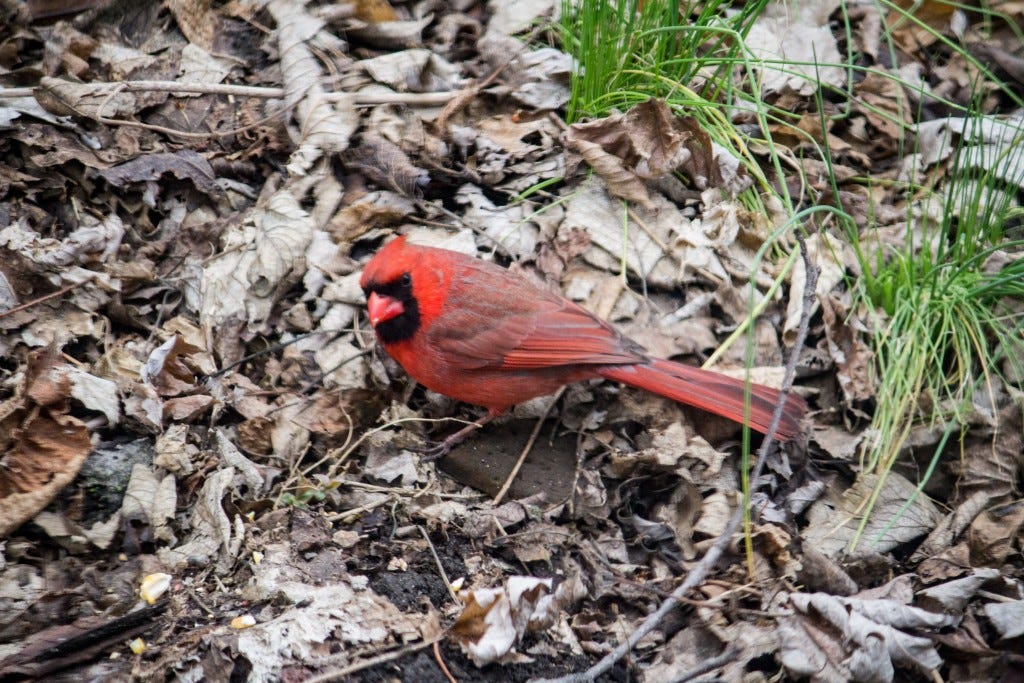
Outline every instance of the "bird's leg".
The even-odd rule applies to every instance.
[[[449,453],[453,447],[460,443],[470,434],[483,426],[504,412],[504,409],[489,409],[487,413],[477,420],[447,437],[442,441],[421,449],[417,449],[421,456],[422,461],[429,462],[443,457]]]

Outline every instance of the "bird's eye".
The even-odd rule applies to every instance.
[[[412,283],[412,279],[410,273],[406,272],[401,276],[400,280],[402,287],[409,287]]]

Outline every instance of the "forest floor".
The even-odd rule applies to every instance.
[[[918,428],[883,485],[861,463],[877,386],[869,343],[871,317],[854,308],[847,285],[857,263],[834,224],[807,224],[806,255],[789,234],[759,259],[758,251],[789,217],[777,203],[757,212],[737,197],[751,182],[687,119],[656,101],[579,126],[564,121],[572,64],[549,23],[560,5],[552,0],[342,5],[271,1],[30,3],[2,0],[0,9],[0,680],[524,681],[585,671],[630,636],[718,544],[724,554],[666,616],[598,680],[821,680],[1011,681],[1024,669],[1024,524],[1021,392],[1008,384],[999,403],[980,407],[961,441],[941,452],[941,429]],[[713,368],[780,387],[793,343],[800,344],[794,389],[811,405],[805,438],[771,447],[745,501],[743,440],[739,426],[629,388],[590,381],[519,406],[436,462],[423,462],[415,449],[481,414],[415,385],[376,346],[357,279],[375,250],[397,233],[506,264],[608,319],[655,355],[699,365],[746,321],[752,303],[763,309],[748,333],[735,335]],[[801,205],[841,202],[860,227],[899,244],[918,208],[895,181],[911,162],[940,180],[949,161],[935,140],[904,145],[898,100],[940,124],[950,112],[871,74],[851,81],[821,69],[848,109],[829,123],[827,167],[794,137],[786,184]],[[878,7],[863,5],[840,18],[839,3],[808,3],[800,16],[765,15],[780,40],[855,50],[876,69],[915,73],[944,99],[965,103],[980,90],[965,56],[903,28],[897,64],[877,44]],[[968,21],[961,42],[1024,83],[1024,48],[997,25],[983,42]],[[765,68],[765,97],[816,124],[817,90]],[[654,178],[640,168],[658,154],[681,161]],[[751,510],[748,528],[723,537],[737,508]],[[879,495],[860,535],[862,505],[874,489]],[[502,487],[527,445],[530,452],[506,492]],[[952,14],[922,19],[953,32]],[[806,293],[808,263],[820,273],[813,291]],[[1021,3],[1001,3],[1020,24]]]

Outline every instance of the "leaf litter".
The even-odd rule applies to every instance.
[[[737,197],[753,180],[693,119],[656,100],[569,127],[560,119],[574,64],[542,27],[562,9],[560,3],[358,3],[334,6],[276,0],[262,4],[143,3],[124,27],[111,15],[56,8],[57,23],[35,4],[0,27],[0,503],[0,678],[64,674],[147,680],[302,680],[330,671],[357,680],[441,680],[441,662],[457,680],[523,680],[584,670],[636,628],[707,551],[741,504],[737,428],[625,388],[587,383],[522,406],[435,465],[421,462],[414,450],[472,413],[408,383],[391,360],[374,351],[357,280],[362,262],[394,232],[510,265],[612,320],[657,355],[702,362],[742,323],[752,304],[764,310],[752,333],[755,381],[778,383],[785,344],[794,340],[807,273],[755,255],[786,216],[749,211]],[[1020,391],[1008,384],[1004,406],[981,406],[959,457],[942,456],[942,474],[919,492],[915,469],[890,473],[856,549],[850,541],[872,487],[856,459],[875,392],[865,311],[852,310],[845,280],[857,263],[835,227],[822,224],[806,241],[820,270],[798,388],[816,404],[811,442],[775,454],[752,488],[750,552],[738,537],[721,564],[607,679],[674,680],[717,658],[723,680],[784,676],[817,680],[994,680],[1020,667],[1021,612]],[[906,213],[939,210],[895,193],[873,194],[855,179],[869,172],[885,180],[944,171],[959,140],[977,168],[1008,157],[1016,122],[973,132],[943,114],[918,126],[915,152],[902,157],[899,123],[913,107],[931,107],[924,93],[879,74],[914,75],[926,35],[909,23],[895,32],[903,63],[880,63],[877,8],[847,7],[857,46],[874,64],[864,78],[846,83],[832,2],[764,14],[747,37],[765,99],[796,112],[816,100],[808,75],[839,92],[852,85],[849,110],[825,98],[825,119],[809,110],[797,126],[828,144],[833,186],[812,146],[772,123],[773,135],[792,147],[802,200],[852,207],[860,227],[876,221],[879,249],[905,230]],[[957,56],[931,65],[933,94],[963,100],[975,67]],[[966,17],[935,10],[926,23],[983,49]],[[998,33],[983,46],[1011,71],[1020,49]],[[715,367],[743,374],[748,341],[738,340]],[[491,502],[527,442],[532,448],[504,502]],[[922,430],[907,457],[913,466],[937,441]],[[33,98],[6,89],[30,81]]]

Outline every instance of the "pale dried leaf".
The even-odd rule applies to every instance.
[[[792,93],[810,97],[821,87],[818,83],[841,87],[846,77],[843,69],[836,65],[844,63],[828,20],[829,16],[838,4],[837,0],[827,0],[819,3],[804,3],[796,6],[772,5],[759,15],[746,36],[745,43],[756,59],[755,63],[761,72],[760,86],[762,94],[769,95]]]
[[[918,495],[915,486],[896,472],[890,472],[886,477],[860,539],[859,546],[864,551],[885,552],[930,532],[938,522],[940,515],[934,504],[923,493]],[[841,491],[834,485],[829,488],[829,495],[815,502],[808,511],[808,525],[803,534],[804,542],[812,544],[825,555],[834,558],[849,548],[855,536],[866,505],[879,481],[878,475],[862,473],[851,488]],[[907,504],[913,496],[914,502]]]
[[[915,667],[924,674],[941,665],[942,661],[931,639],[912,635],[906,631],[936,630],[956,624],[959,618],[933,613],[889,600],[867,600],[832,596],[821,593],[794,593],[789,596],[789,603],[796,611],[793,617],[784,618],[779,624],[780,660],[790,673],[797,676],[808,676],[821,681],[894,681],[895,667]]]
[[[1001,575],[998,570],[993,568],[981,568],[975,570],[968,576],[943,583],[920,590],[917,594],[918,603],[927,608],[949,614],[963,614],[968,604],[986,582],[997,578]]]
[[[96,85],[75,83],[62,79],[44,76],[34,94],[38,102],[46,111],[59,116],[79,116],[91,119],[108,118],[123,118],[133,116],[142,105],[135,94],[123,91],[117,84]]]
[[[322,22],[309,14],[303,3],[292,0],[273,0],[266,6],[279,25],[275,35],[279,44],[281,72],[287,102],[295,106],[295,120],[300,128],[297,137],[298,146],[292,155],[288,165],[289,172],[297,177],[306,175],[318,159],[324,155],[344,151],[357,127],[359,118],[355,108],[354,96],[338,99],[328,100],[320,83],[322,67],[310,44],[323,28]]]
[[[427,49],[418,48],[384,54],[370,59],[361,60],[359,64],[375,80],[399,91],[426,92],[449,91],[461,87],[464,81],[458,68]]]
[[[670,231],[685,221],[678,208],[659,198],[657,209],[642,215],[647,225],[662,240],[660,245],[631,220],[627,225],[627,233],[623,235],[623,219],[624,207],[610,197],[599,177],[588,178],[579,188],[574,190],[566,203],[565,216],[558,233],[564,240],[576,230],[583,230],[590,237],[590,245],[583,258],[600,268],[618,273],[622,257],[629,272],[658,286],[672,287],[677,281],[679,269],[662,247],[670,240]]]
[[[504,2],[500,0],[489,0],[487,4],[491,18],[488,24],[488,29],[507,35],[511,35],[523,32],[540,23],[558,22],[561,6],[557,0],[522,0],[514,3]]]
[[[34,263],[46,269],[61,272],[62,278],[68,278],[72,275],[66,272],[67,266],[106,261],[117,253],[124,235],[124,226],[117,214],[111,213],[102,221],[87,215],[82,218],[82,226],[62,240],[41,237],[36,233],[17,224],[9,225],[0,231],[0,247],[5,247],[21,254]]]
[[[177,503],[176,481],[173,475],[169,474],[160,479],[152,469],[137,462],[133,468],[122,505],[121,512],[125,520],[132,524],[138,524],[140,529],[148,527],[153,538],[172,544],[177,540],[169,525],[170,521],[174,519]]]
[[[211,8],[212,0],[167,0],[166,6],[171,12],[178,26],[189,42],[207,50],[213,49],[215,33],[218,27],[218,16]]]
[[[216,57],[197,45],[190,43],[182,48],[180,68],[181,72],[180,81],[184,83],[221,83],[228,77],[234,64],[229,60]],[[199,97],[197,93],[194,97]]]
[[[818,274],[812,308],[809,314],[813,314],[819,306],[819,301],[844,279],[845,271],[845,264],[844,252],[852,251],[847,243],[834,238],[825,231],[812,233],[806,240],[807,251],[807,259],[802,259],[791,272],[789,300],[783,325],[783,337],[787,344],[793,343],[803,311],[804,291],[806,287],[806,265],[808,261],[818,267]]]
[[[932,166],[948,159],[955,153],[957,157],[957,168],[961,173],[975,168],[989,171],[1001,180],[1021,186],[1024,181],[1024,160],[1019,153],[1019,139],[1024,129],[1024,117],[1019,115],[1010,118],[978,117],[967,119],[960,117],[950,117],[923,122],[917,125],[918,152],[905,157],[900,174],[900,180],[919,178]]]
[[[518,59],[514,61],[508,78],[513,86],[508,92],[509,96],[523,105],[539,111],[556,110],[564,106],[571,99],[570,78],[573,67],[573,61],[570,55],[553,48],[541,48],[521,52]],[[496,88],[499,92],[503,88]]]
[[[72,366],[68,366],[66,372],[71,385],[71,397],[79,401],[88,409],[101,412],[105,415],[110,426],[118,424],[121,416],[121,409],[116,382],[90,374],[79,368]]]
[[[263,211],[256,213],[252,218],[256,227],[254,261],[247,269],[246,276],[254,294],[260,297],[270,296],[289,275],[296,277],[305,270],[305,252],[312,240],[315,227],[307,212],[301,207],[296,197],[286,190],[282,190],[269,198]]]
[[[440,628],[436,614],[403,614],[392,604],[366,588],[364,579],[342,575],[322,586],[311,585],[299,567],[301,563],[293,559],[286,544],[272,543],[265,546],[263,560],[252,568],[253,578],[245,588],[246,599],[261,602],[273,599],[289,605],[280,615],[237,633],[237,651],[253,666],[249,675],[255,680],[280,680],[283,668],[290,666],[315,666],[329,657],[331,643],[342,643],[342,652],[358,652],[360,648],[380,649],[394,644],[432,638],[439,634]],[[329,665],[336,667],[339,660],[334,655]]]
[[[156,438],[155,449],[154,465],[174,474],[180,478],[190,475],[195,471],[200,452],[195,445],[188,443],[189,428],[182,424],[173,424],[162,434]]]
[[[244,456],[226,434],[224,429],[220,428],[214,431],[214,437],[218,452],[225,465],[237,469],[241,478],[253,493],[262,493],[267,485],[264,478],[256,464]]]
[[[495,662],[508,661],[515,653],[515,645],[526,632],[544,629],[552,623],[571,596],[552,592],[553,580],[530,577],[511,576],[505,588],[467,590],[460,596],[464,603],[463,610],[450,632],[452,637],[479,668]]]
[[[142,155],[121,164],[98,170],[98,174],[116,187],[124,187],[132,183],[159,181],[165,173],[179,179],[188,180],[199,190],[211,196],[218,196],[223,193],[216,181],[216,175],[206,158],[192,150],[181,150],[176,152],[160,153]]]
[[[411,20],[383,21],[362,24],[357,23],[346,29],[348,35],[362,43],[378,48],[395,50],[405,48],[421,47],[423,43],[422,36],[423,30],[434,21],[434,14],[429,14],[419,19]]]
[[[505,254],[517,261],[532,258],[535,253],[539,236],[539,232],[535,224],[528,220],[529,206],[523,203],[515,203],[498,207],[477,187],[466,184],[459,189],[455,197],[456,202],[464,206],[463,225],[474,229],[479,233],[485,236]]]
[[[1021,637],[1024,633],[1024,600],[1016,600],[1008,602],[995,602],[986,604],[982,610],[1003,641]]]
[[[235,476],[235,469],[228,467],[219,470],[206,477],[190,519],[192,531],[187,541],[174,547],[166,547],[158,550],[157,555],[165,566],[176,569],[186,567],[193,563],[205,563],[215,559],[217,574],[224,574],[230,569],[240,549],[245,533],[244,524],[239,516],[233,524],[223,509],[223,502]]]

